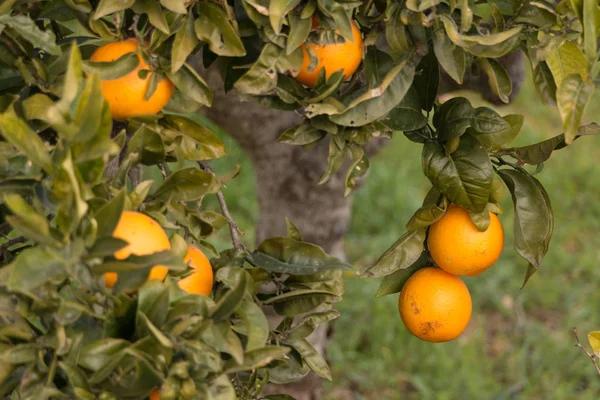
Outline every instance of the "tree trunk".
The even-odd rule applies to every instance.
[[[215,94],[212,107],[205,110],[206,115],[237,140],[247,153],[255,168],[257,178],[256,191],[259,207],[259,217],[257,227],[257,239],[259,243],[267,237],[286,235],[286,217],[297,225],[305,240],[323,247],[325,251],[341,259],[345,259],[343,238],[349,226],[351,199],[344,196],[344,180],[342,172],[336,174],[324,185],[317,184],[327,166],[328,141],[322,141],[313,149],[307,150],[299,146],[283,145],[276,141],[283,131],[298,124],[302,119],[295,113],[270,109],[251,102],[245,102],[233,92],[225,96],[220,78],[215,70],[210,69],[204,73]],[[319,398],[320,378],[311,372],[307,377],[297,382],[283,386],[271,385],[265,389],[266,393],[289,393],[298,400],[314,400]],[[308,339],[320,353],[324,355],[327,339],[327,325],[322,325]],[[280,318],[273,312],[269,317],[271,323],[276,326]]]

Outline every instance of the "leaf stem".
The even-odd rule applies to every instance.
[[[595,354],[589,353],[581,343],[578,336],[576,329],[577,328],[572,328],[573,333],[577,342],[575,346],[580,348],[588,357],[593,364],[596,371],[599,376],[600,376],[600,367],[597,362],[596,359],[597,358]]]
[[[241,239],[242,233],[236,223],[233,219],[230,213],[224,196],[220,188],[216,193],[217,198],[224,217],[225,217],[228,223],[231,237],[234,248],[238,250],[247,251]],[[215,176],[215,172],[213,168],[209,166],[206,162],[198,161],[198,164],[201,169]]]

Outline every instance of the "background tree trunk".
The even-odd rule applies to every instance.
[[[255,168],[257,177],[256,190],[259,207],[259,217],[257,227],[257,243],[271,236],[286,235],[286,217],[295,223],[303,234],[305,240],[320,245],[328,253],[345,260],[343,239],[350,221],[351,197],[344,197],[344,166],[323,185],[316,184],[326,169],[328,148],[328,140],[321,141],[314,149],[307,150],[300,146],[282,145],[276,141],[283,131],[298,124],[302,119],[297,113],[270,109],[252,102],[246,102],[236,93],[224,94],[222,81],[215,67],[203,72],[215,94],[212,107],[205,109],[205,114],[238,141],[248,155]],[[267,393],[287,393],[299,400],[320,400],[321,378],[311,373],[301,380],[285,386],[273,385],[266,388]],[[485,75],[474,70],[465,79],[465,85],[459,86],[445,74],[441,75],[440,94],[460,89],[476,90],[487,100],[497,104],[499,100],[490,90]],[[511,99],[517,94],[523,79],[523,54],[518,51],[499,60],[505,67],[513,79],[513,91]],[[315,348],[324,356],[328,336],[327,326],[321,326],[309,339]],[[377,140],[368,146],[367,152],[372,155],[385,145],[383,140]],[[277,323],[277,316],[272,312],[273,324]]]

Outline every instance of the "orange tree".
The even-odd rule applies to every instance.
[[[344,165],[347,196],[370,167],[364,148],[371,140],[405,134],[422,153],[423,170],[433,187],[407,226],[407,232],[371,266],[360,272],[367,277],[384,277],[376,295],[398,293],[415,270],[432,265],[426,240],[428,227],[442,218],[451,203],[464,208],[479,231],[486,231],[506,185],[515,208],[515,249],[527,262],[525,281],[539,269],[554,228],[550,199],[535,175],[552,153],[582,136],[600,133],[598,124],[581,125],[586,106],[599,82],[598,41],[600,34],[600,8],[595,0],[525,1],[392,0],[388,1],[280,0],[4,0],[0,6],[0,395],[13,399],[144,399],[151,395],[166,399],[256,399],[265,384],[293,382],[311,371],[330,379],[329,367],[306,339],[317,325],[338,317],[332,305],[340,300],[343,290],[338,271],[349,266],[304,240],[295,225],[288,221],[288,236],[267,239],[254,250],[246,248],[220,189],[237,174],[217,176],[207,162],[226,153],[218,136],[185,116],[211,104],[213,94],[189,58],[201,53],[204,66],[215,65],[221,73],[225,90],[235,90],[249,100],[277,109],[298,111],[304,118],[299,125],[281,133],[280,142],[310,148],[320,141],[329,141],[328,169],[320,181],[325,182]],[[475,107],[461,96],[441,104],[437,98],[441,71],[460,84],[470,70],[485,74],[494,93],[505,102],[513,91],[510,76],[497,58],[516,51],[526,52],[541,102],[559,111],[564,125],[554,138],[524,147],[509,147],[524,122],[521,115],[502,116],[489,107]],[[170,241],[156,248],[136,251],[114,232],[124,211],[140,211],[165,231]],[[187,264],[190,243],[210,257],[215,281],[211,296],[196,294],[177,283],[200,272],[200,266]],[[219,253],[211,244],[211,234],[228,225],[233,247]],[[217,195],[223,214],[202,209],[202,198]],[[140,181],[140,169],[157,169],[163,176],[156,181]],[[270,326],[264,312],[271,306],[280,317],[279,325]],[[147,279],[156,266],[169,270],[165,279]],[[106,287],[105,274],[118,277],[112,288]],[[287,399],[286,395],[269,395],[267,399]]]

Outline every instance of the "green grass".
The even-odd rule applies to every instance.
[[[502,204],[505,212],[501,217],[506,233],[505,251],[494,267],[478,277],[465,279],[472,293],[474,307],[472,320],[465,334],[454,342],[439,344],[425,343],[410,335],[401,323],[397,310],[397,295],[374,299],[378,281],[348,278],[346,294],[338,307],[343,314],[334,326],[337,333],[327,350],[335,381],[326,384],[326,398],[331,399],[499,399],[598,399],[600,391],[600,380],[586,356],[575,348],[571,328],[578,327],[583,341],[588,331],[600,328],[600,206],[598,202],[600,171],[600,138],[581,138],[572,146],[556,153],[538,176],[547,189],[553,202],[555,217],[555,233],[541,271],[534,275],[524,290],[520,290],[526,265],[513,249],[512,204],[508,196]],[[420,168],[420,146],[397,134],[388,147],[372,160],[370,173],[363,187],[355,194],[352,221],[346,244],[349,260],[359,266],[371,263],[404,232],[404,226],[430,186]],[[525,87],[515,103],[500,110],[502,114],[525,113],[525,127],[514,145],[530,144],[561,133],[558,112],[543,107],[530,85]],[[249,241],[253,238],[252,227],[257,211],[251,167],[239,149],[228,141],[230,153],[218,169],[233,161],[243,164],[242,175],[224,191],[235,217],[248,233]],[[587,113],[599,121],[600,103],[597,98]],[[224,236],[219,241],[223,246],[228,237]],[[217,207],[211,199],[207,207]]]

